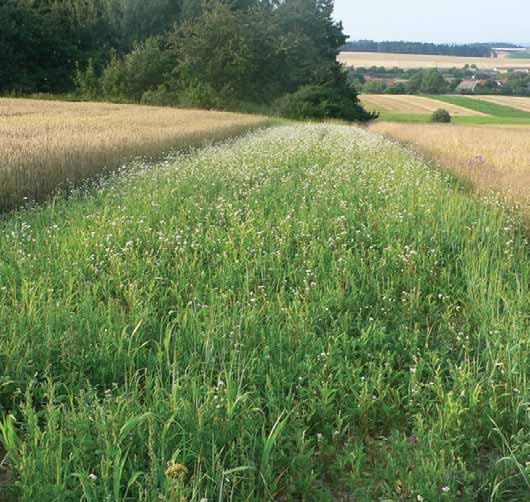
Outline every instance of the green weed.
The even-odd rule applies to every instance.
[[[1,440],[12,476],[9,489],[22,501],[111,501],[402,500],[527,500],[528,490],[529,247],[527,238],[500,203],[487,204],[462,189],[451,177],[431,169],[401,146],[363,130],[345,125],[279,127],[179,158],[170,165],[131,171],[83,188],[69,198],[11,215],[0,224],[0,372]]]

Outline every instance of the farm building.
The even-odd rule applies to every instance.
[[[497,75],[497,73],[498,73],[496,69],[480,69],[478,73],[481,75],[493,77]]]
[[[470,93],[474,92],[476,88],[479,84],[480,83],[478,80],[470,79],[466,79],[461,82],[456,88],[456,92],[466,93]]]

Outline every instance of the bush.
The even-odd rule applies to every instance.
[[[83,70],[78,66],[77,66],[73,79],[78,95],[85,99],[97,99],[100,93],[100,84],[95,67],[94,60],[90,57],[87,67]]]
[[[348,96],[329,86],[323,85],[309,85],[301,87],[297,92],[288,94],[276,101],[275,108],[280,115],[287,118],[296,119],[340,119],[350,121],[364,121],[377,118],[377,114],[367,112],[360,104],[354,91],[352,91]]]
[[[385,81],[379,80],[367,80],[363,86],[363,92],[373,94],[381,94],[387,92],[387,85]]]
[[[100,85],[103,96],[110,99],[139,102],[145,94],[150,95],[160,93],[159,87],[164,84],[167,74],[171,71],[172,61],[165,48],[163,40],[159,37],[152,37],[135,46],[134,50],[121,59],[116,53],[112,54],[111,60],[105,68],[100,78]]]
[[[157,89],[148,90],[144,92],[140,100],[140,103],[153,106],[175,106],[179,104],[178,96],[164,85],[160,85]]]
[[[231,90],[229,86],[217,89],[208,82],[204,82],[194,79],[189,79],[182,83],[178,90],[179,105],[186,107],[208,109],[222,109],[229,108],[234,99],[231,95]]]
[[[436,123],[450,123],[452,119],[450,114],[447,110],[443,109],[439,109],[434,112],[433,112],[431,120]]]
[[[407,89],[404,83],[399,82],[395,83],[394,83],[387,88],[387,93],[390,94],[405,94],[407,93]]]

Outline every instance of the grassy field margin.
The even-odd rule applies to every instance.
[[[485,125],[515,125],[526,126],[530,125],[530,119],[509,117],[487,116],[452,116],[452,122],[456,124]],[[406,122],[412,122],[425,123],[432,122],[432,114],[418,114],[387,112],[380,112],[379,119],[383,121]],[[443,109],[443,104],[439,107]]]
[[[428,97],[447,103],[460,106],[472,110],[481,112],[498,118],[521,119],[530,120],[530,112],[480,99],[465,96],[447,95],[431,95]]]
[[[1,443],[6,451],[10,493],[25,500],[53,501],[254,500],[332,501],[347,495],[359,500],[408,499],[525,501],[529,484],[527,468],[528,451],[529,273],[528,240],[502,206],[486,206],[447,175],[431,169],[401,146],[363,130],[344,126],[289,126],[262,132],[181,158],[174,165],[109,179],[103,185],[48,207],[19,212],[0,224],[0,364]]]

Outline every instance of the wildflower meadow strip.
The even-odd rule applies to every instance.
[[[431,169],[404,148],[367,131],[345,126],[282,126],[182,156],[153,170],[130,170],[52,204],[12,215],[0,225],[0,459],[4,473],[1,490],[23,500],[103,501],[410,500],[524,500],[528,492],[529,246],[524,233],[502,208],[485,205],[447,175]]]

